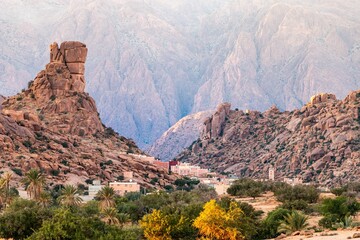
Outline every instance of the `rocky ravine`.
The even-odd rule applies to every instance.
[[[276,177],[300,177],[306,182],[313,182],[325,185],[335,185],[351,181],[360,181],[360,90],[352,92],[343,100],[337,100],[334,94],[320,94],[313,97],[310,102],[298,110],[281,112],[275,106],[262,113],[257,111],[245,111],[228,110],[230,106],[226,104],[220,105],[217,112],[205,121],[200,139],[177,157],[178,160],[192,162],[222,172],[232,172],[242,177],[267,178],[269,167],[273,165],[276,169]]]
[[[193,114],[187,116],[181,119],[164,133],[146,152],[151,155],[162,160],[163,161],[167,161],[171,160],[175,157],[196,140],[200,137],[200,130],[206,118],[212,115],[214,111],[204,111]]]
[[[63,42],[59,47],[56,42],[50,46],[50,61],[43,70],[39,72],[34,80],[29,83],[29,87],[22,92],[3,101],[0,116],[0,166],[3,171],[14,171],[17,179],[31,168],[38,168],[45,172],[50,184],[70,182],[71,183],[83,183],[88,179],[101,179],[105,181],[114,181],[125,171],[133,171],[135,180],[146,187],[161,187],[172,182],[176,176],[170,175],[153,165],[143,161],[137,156],[142,154],[133,141],[120,136],[110,128],[106,128],[101,121],[94,101],[85,91],[84,66],[87,55],[87,49],[85,44],[78,42]],[[154,186],[149,183],[153,177],[159,178],[159,184]],[[131,156],[127,153],[136,153]]]

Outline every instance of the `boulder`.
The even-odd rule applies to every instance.
[[[333,94],[325,93],[322,93],[318,94],[314,96],[312,96],[310,100],[310,104],[313,105],[323,103],[327,103],[325,102],[336,100],[336,96]]]
[[[353,238],[360,238],[360,233],[354,233],[352,237]]]
[[[310,157],[309,155],[310,160],[315,161],[321,158],[325,155],[325,151],[321,148],[318,147],[316,148],[312,151],[311,150]]]

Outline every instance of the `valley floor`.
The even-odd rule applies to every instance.
[[[360,233],[360,230],[339,230],[335,231],[327,231],[315,233],[313,236],[309,237],[303,235],[295,236],[290,236],[283,239],[285,240],[300,240],[304,239],[321,240],[341,240],[352,239],[353,233]],[[268,192],[260,197],[254,198],[256,199],[250,198],[237,198],[236,200],[249,203],[257,210],[261,210],[265,213],[261,216],[267,216],[268,213],[273,210],[281,204],[279,201],[278,202],[272,192]],[[323,216],[310,216],[308,221],[310,226],[318,226],[318,222]],[[320,198],[331,198],[336,196],[329,193],[321,193]],[[358,214],[354,220],[356,221],[360,221],[360,214]]]

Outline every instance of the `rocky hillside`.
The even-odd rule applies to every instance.
[[[164,133],[155,143],[151,145],[151,146],[146,152],[151,155],[164,161],[169,161],[175,157],[196,140],[200,137],[200,130],[206,118],[212,115],[214,111],[204,111],[189,115],[181,119]]]
[[[275,106],[264,112],[252,111],[229,110],[229,104],[220,105],[217,112],[205,121],[200,138],[185,151],[177,157],[178,160],[192,162],[222,172],[232,172],[242,177],[267,178],[269,166],[274,166],[276,170],[276,178],[286,177],[300,177],[306,182],[313,182],[326,185],[339,184],[360,179],[360,90],[351,92],[344,100],[337,100],[333,94],[320,94],[312,97],[310,102],[298,110],[281,112]]]
[[[53,38],[59,42],[72,38],[85,42],[91,50],[87,64],[87,90],[97,102],[104,123],[112,127],[125,136],[133,139],[142,147],[149,146],[171,126],[184,116],[201,111],[213,109],[221,102],[230,102],[234,108],[265,110],[274,104],[284,111],[301,107],[313,95],[319,92],[331,92],[342,98],[350,91],[360,89],[360,4],[356,1],[330,0],[324,1],[302,0],[162,0],[145,1],[141,0],[42,0],[2,0],[0,12],[0,94],[9,96],[25,88],[28,81],[39,71],[38,67],[47,63],[47,55],[43,50]]]
[[[149,183],[153,177],[159,178],[159,182],[156,187],[161,187],[173,181],[174,177],[148,163],[141,160],[142,153],[132,141],[120,136],[111,129],[104,126],[99,117],[95,102],[84,90],[85,86],[85,62],[87,55],[87,48],[85,44],[78,42],[63,42],[59,47],[57,43],[53,43],[50,47],[50,61],[43,70],[38,73],[34,80],[29,82],[28,87],[18,94],[3,101],[0,116],[0,168],[4,171],[13,171],[18,178],[31,168],[38,168],[45,172],[50,184],[61,183],[84,183],[89,179],[100,179],[104,181],[113,181],[119,178],[123,171],[133,171],[135,180],[147,187],[153,186]]]

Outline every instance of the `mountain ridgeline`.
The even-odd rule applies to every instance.
[[[265,112],[253,111],[229,110],[229,104],[221,104],[215,113],[204,122],[200,137],[186,150],[174,159],[193,163],[222,172],[235,173],[241,177],[268,178],[268,169],[273,166],[276,171],[275,175],[277,179],[284,177],[297,177],[302,178],[304,182],[310,182],[325,185],[337,185],[352,181],[360,181],[360,90],[352,92],[342,100],[337,100],[334,94],[320,94],[312,97],[310,102],[300,109],[282,112],[273,106]]]
[[[357,1],[330,0],[324,1],[302,0],[171,0],[154,0],[150,1],[136,0],[46,0],[40,1],[2,0],[0,12],[0,94],[10,96],[26,87],[28,81],[39,71],[39,67],[47,63],[48,55],[43,51],[52,40],[60,42],[73,39],[85,42],[90,49],[86,75],[87,83],[86,89],[96,101],[102,120],[122,135],[134,139],[141,148],[149,146],[182,117],[201,111],[214,109],[220,102],[230,102],[234,108],[264,111],[273,105],[282,110],[290,110],[301,107],[313,95],[319,92],[331,92],[342,98],[350,91],[360,89],[360,20],[359,16],[360,6]]]
[[[87,56],[87,48],[84,43],[70,41],[72,42],[64,42],[59,46],[54,42],[50,47],[50,61],[43,70],[38,73],[34,80],[29,82],[28,88],[14,96],[2,99],[0,117],[0,166],[3,171],[14,171],[17,180],[30,169],[39,169],[44,172],[46,177],[52,184],[77,183],[83,183],[96,179],[107,182],[120,179],[124,171],[133,171],[135,180],[145,187],[156,187],[160,188],[174,181],[174,176],[169,176],[167,172],[141,159],[142,152],[133,141],[119,135],[113,130],[104,126],[99,116],[95,102],[91,96],[85,92],[85,63]],[[149,183],[152,177],[158,177],[162,179],[155,185]]]

